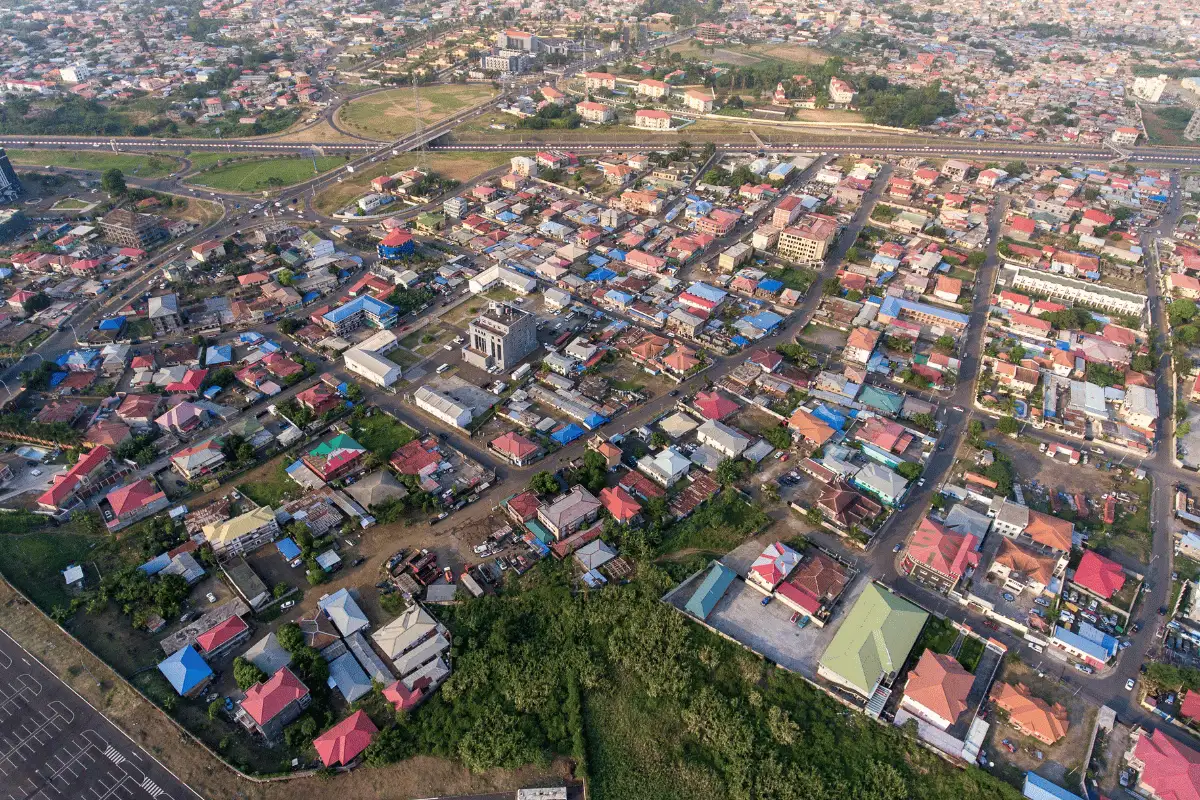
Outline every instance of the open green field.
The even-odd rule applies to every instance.
[[[38,533],[17,535],[0,535],[0,569],[3,575],[27,593],[32,600],[44,609],[68,605],[72,595],[58,573],[73,563],[83,564],[88,560],[91,550],[101,539],[67,530],[45,529]]]
[[[341,156],[316,156],[316,172],[311,158],[298,156],[246,160],[223,164],[187,178],[188,183],[224,191],[255,192],[283,187],[302,182],[345,164],[347,159]]]
[[[1148,137],[1151,144],[1167,146],[1196,146],[1195,142],[1188,141],[1181,136],[1194,110],[1185,106],[1158,106],[1143,104],[1141,108],[1143,113],[1143,119]]]
[[[385,462],[399,448],[417,438],[417,432],[403,423],[384,413],[375,413],[371,417],[362,419],[356,422],[352,431],[353,438]]]
[[[721,65],[738,66],[750,66],[771,61],[800,66],[815,63],[822,63],[832,54],[820,48],[791,43],[736,45],[709,47],[692,40],[668,48],[670,53],[679,53],[685,57],[708,61]]]
[[[358,171],[340,183],[335,183],[316,194],[315,207],[321,213],[330,214],[346,206],[370,190],[370,182],[376,177],[391,174],[417,166],[419,159],[418,154],[408,153]],[[485,172],[506,164],[516,152],[503,152],[456,153],[429,153],[425,161],[430,170],[445,178],[466,182]]]
[[[157,178],[167,176],[180,167],[180,162],[175,158],[154,154],[139,154],[117,153],[101,150],[85,151],[24,149],[8,149],[7,153],[12,163],[19,166],[50,167],[59,167],[85,170],[102,171],[114,168],[119,169],[128,177]]]
[[[490,86],[474,85],[436,85],[417,88],[418,100],[414,102],[413,89],[407,88],[390,90],[374,94],[346,103],[337,112],[337,124],[359,135],[386,140],[393,140],[413,132],[417,117],[426,126],[490,99],[494,95]]]

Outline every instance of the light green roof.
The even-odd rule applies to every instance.
[[[872,583],[866,588],[846,617],[818,663],[821,667],[838,675],[864,696],[869,696],[884,675],[901,667],[919,636],[928,615],[910,602]]]

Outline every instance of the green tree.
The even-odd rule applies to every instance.
[[[791,447],[793,440],[792,432],[787,428],[783,426],[776,426],[766,429],[763,433],[763,438],[775,448],[779,450],[785,450]]]
[[[290,653],[293,654],[306,645],[303,633],[295,623],[284,623],[276,632],[276,637],[281,647]]]
[[[1019,424],[1017,420],[1011,416],[1003,416],[997,422],[997,429],[1001,434],[1012,435],[1017,433],[1019,429]]]
[[[714,474],[714,476],[720,484],[727,486],[737,483],[747,475],[749,470],[749,464],[743,460],[739,459],[726,458],[719,463]]]
[[[277,274],[276,279],[280,285],[285,287],[294,285],[295,279],[295,274],[289,269],[285,268]]]
[[[1186,324],[1196,318],[1198,311],[1197,304],[1192,300],[1180,298],[1173,301],[1168,305],[1167,311],[1170,324],[1174,327]]]
[[[540,471],[532,476],[529,483],[529,489],[539,495],[552,495],[557,494],[560,490],[559,483],[552,473],[545,471]]]
[[[268,677],[259,667],[241,656],[237,656],[233,662],[233,674],[238,687],[244,691],[255,684],[265,681]]]
[[[111,197],[121,196],[127,193],[127,188],[123,173],[119,168],[112,168],[103,172],[100,182],[101,189]]]
[[[897,466],[896,471],[907,480],[911,481],[916,479],[921,475],[922,471],[921,465],[911,462],[902,462]]]
[[[835,278],[829,278],[822,282],[822,293],[826,296],[835,296],[840,294],[841,290],[841,283],[839,279]]]
[[[955,340],[946,334],[937,338],[934,344],[935,349],[940,352],[948,354],[954,351],[956,346]]]
[[[668,446],[670,442],[669,437],[663,432],[659,430],[656,430],[652,432],[649,443],[652,447],[661,448]]]

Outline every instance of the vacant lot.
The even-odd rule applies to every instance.
[[[9,149],[7,153],[12,163],[23,166],[56,167],[100,171],[117,168],[130,177],[153,178],[164,177],[180,167],[178,159],[160,155],[115,153],[110,151],[98,151],[94,152],[23,149]]]
[[[1159,107],[1143,103],[1142,108],[1144,125],[1151,144],[1170,146],[1195,146],[1195,142],[1190,142],[1183,138],[1182,134],[1193,110],[1183,106],[1167,106]]]
[[[337,123],[348,131],[367,136],[389,141],[414,132],[417,118],[426,126],[490,99],[494,94],[489,86],[442,85],[419,88],[416,102],[412,89],[395,89],[377,93],[350,102],[341,107],[337,113]]]
[[[831,54],[819,48],[787,43],[743,45],[710,48],[693,41],[670,47],[669,52],[677,52],[686,57],[709,61],[718,64],[734,66],[748,66],[770,61],[774,61],[797,66],[824,62]]]
[[[319,212],[329,214],[343,208],[370,190],[370,182],[376,177],[391,174],[414,167],[420,162],[417,154],[405,154],[358,171],[352,176],[340,183],[335,183],[317,194],[314,205]],[[462,182],[468,181],[483,173],[507,163],[516,152],[481,152],[477,153],[431,153],[426,156],[427,167],[438,175]]]
[[[314,159],[303,157],[288,157],[256,159],[226,163],[199,174],[188,176],[187,183],[204,186],[223,191],[246,192],[255,192],[289,186],[312,178],[319,174],[337,168],[348,160],[341,156],[320,156],[315,158],[316,169],[314,171]]]

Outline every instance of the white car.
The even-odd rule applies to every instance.
[[[1132,691],[1135,685],[1135,681],[1132,677],[1126,681],[1125,686],[1126,691]]]
[[[289,609],[295,605],[295,600],[290,600],[285,602],[280,605],[280,609],[283,610]]]
[[[210,592],[206,594],[206,600],[211,604],[217,602],[217,598],[214,593]]]

